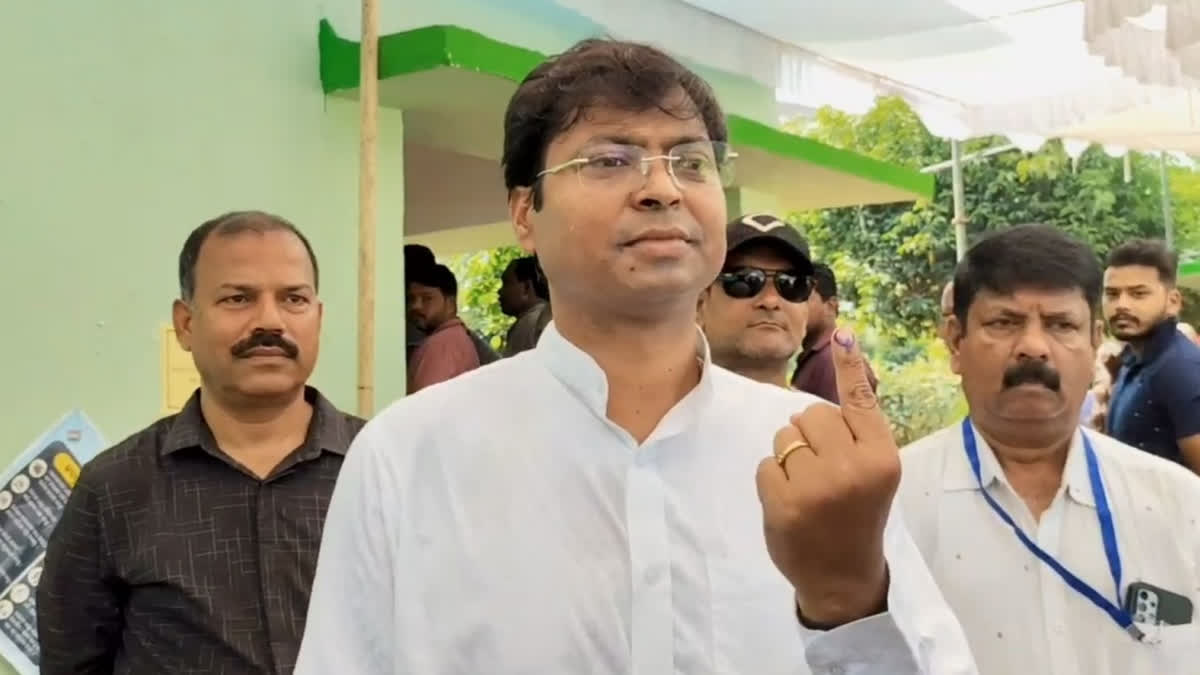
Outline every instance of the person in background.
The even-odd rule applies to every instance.
[[[431,249],[423,245],[415,244],[404,245],[405,302],[406,330],[406,362],[410,371],[412,366],[412,357],[426,336],[424,332],[414,320],[409,312],[407,286],[412,274],[431,267],[437,264],[434,254]]]
[[[505,341],[503,355],[509,357],[534,347],[542,332],[552,317],[549,302],[549,292],[535,256],[527,256],[511,261],[503,272],[498,296],[501,312],[516,319],[509,329]]]
[[[796,389],[810,393],[835,404],[839,403],[839,390],[836,382],[831,344],[839,313],[836,278],[832,269],[824,263],[815,263],[814,268],[814,291],[808,299],[808,322],[803,342],[803,350],[798,359],[792,379],[792,386]],[[877,389],[877,381],[869,363],[864,361],[872,390]]]
[[[282,675],[292,672],[299,649],[326,511],[344,455],[364,421],[338,410],[307,382],[317,359],[322,314],[317,261],[307,240],[292,224],[277,216],[254,211],[229,213],[202,224],[189,235],[178,258],[180,296],[173,306],[174,329],[182,347],[193,355],[201,386],[178,414],[163,418],[86,463],[48,544],[36,600],[42,674],[243,673]]]
[[[1196,673],[1200,634],[1195,617],[1181,625],[1132,627],[1133,612],[1153,610],[1137,589],[1157,588],[1159,617],[1179,622],[1178,605],[1165,594],[1171,592],[1200,608],[1200,526],[1200,481],[1181,467],[1079,426],[1081,403],[1092,381],[1102,326],[1098,319],[1102,271],[1091,248],[1051,226],[1031,225],[1000,231],[974,245],[959,264],[954,283],[954,315],[950,322],[953,370],[960,375],[970,417],[901,450],[903,515],[946,597],[962,622],[982,675],[1190,675]],[[1146,630],[1149,641],[1135,639],[1134,630]]]
[[[405,245],[405,281],[406,290],[405,297],[406,305],[407,367],[409,372],[413,372],[413,357],[417,349],[425,339],[426,333],[414,318],[408,307],[409,295],[407,291],[409,281],[413,275],[424,275],[425,271],[437,265],[433,252],[426,246],[414,244]],[[468,329],[468,334],[474,346],[480,365],[485,365],[498,360],[499,356],[489,343],[475,331]]]
[[[1177,316],[1181,306],[1181,293],[1176,287],[1177,256],[1161,241],[1135,240],[1112,249],[1104,277],[1104,311],[1112,335],[1126,344],[1108,413],[1107,432],[1122,442],[1188,466],[1200,473],[1200,347],[1177,329]]]
[[[788,387],[788,365],[799,350],[807,327],[807,301],[812,289],[813,266],[807,244],[793,226],[770,214],[747,215],[726,226],[727,252],[721,275],[701,294],[698,305],[698,322],[708,339],[714,363],[746,377],[769,384]]]
[[[425,338],[414,354],[409,372],[409,394],[478,368],[481,364],[475,341],[470,331],[457,316],[457,281],[452,271],[444,265],[436,264],[430,267],[414,270],[408,281],[408,304],[410,317],[425,334]]]
[[[1124,347],[1123,343],[1108,338],[1098,348],[1094,378],[1092,388],[1088,391],[1093,395],[1095,403],[1091,418],[1085,421],[1086,425],[1103,433],[1107,428],[1107,415],[1121,361],[1120,357]]]
[[[848,397],[840,409],[804,394],[750,380],[713,365],[696,319],[696,299],[718,274],[725,258],[726,193],[734,158],[723,114],[708,84],[671,57],[647,45],[588,39],[535,67],[516,89],[505,114],[502,162],[515,236],[527,253],[535,251],[548,279],[554,318],[533,350],[395,402],[371,421],[354,446],[332,504],[297,675],[364,674],[514,675],[588,673],[790,675],[841,673],[966,675],[975,671],[963,636],[891,503],[899,472],[898,449],[866,378],[858,345],[848,331],[835,338],[837,376]]]

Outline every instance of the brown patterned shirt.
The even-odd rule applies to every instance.
[[[364,421],[339,411],[312,387],[304,395],[315,408],[305,443],[261,481],[219,450],[202,416],[197,392],[180,413],[160,420],[98,456],[86,466],[49,541],[37,601],[42,674],[221,675],[292,673],[301,641],[325,514],[345,452]]]

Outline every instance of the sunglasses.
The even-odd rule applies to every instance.
[[[794,273],[753,268],[742,268],[721,273],[718,278],[723,290],[730,298],[747,299],[755,297],[761,293],[769,280],[773,281],[775,289],[779,296],[786,301],[796,303],[806,301],[813,290],[814,280],[809,276],[801,276]]]

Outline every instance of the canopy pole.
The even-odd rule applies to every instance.
[[[961,144],[956,140],[951,140],[951,158],[954,216],[952,222],[954,226],[956,246],[956,260],[962,260],[966,253],[967,247],[967,220],[965,204]]]
[[[1165,242],[1168,248],[1174,249],[1174,233],[1171,198],[1166,153],[1164,150],[1160,155],[1160,168],[1161,198],[1164,228],[1164,234]]]
[[[360,75],[359,90],[360,112],[360,150],[358,250],[357,410],[360,417],[368,418],[374,415],[375,366],[376,234],[377,204],[376,199],[378,116],[378,35],[379,9],[377,0],[362,0],[362,31],[360,51]]]

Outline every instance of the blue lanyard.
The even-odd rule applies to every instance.
[[[974,432],[969,417],[962,421],[962,435],[967,456],[983,497],[1000,518],[1014,531],[1018,539],[1038,558],[1052,569],[1073,589],[1110,615],[1119,626],[1140,641],[1145,635],[1134,623],[1131,614],[1107,598],[1067,569],[1026,535],[1013,519],[983,486],[980,460]],[[1081,431],[1089,478],[1096,506],[1105,553],[1118,597],[1121,589],[1122,566],[1116,540],[1114,523],[1101,476],[1097,457],[1087,434]]]

